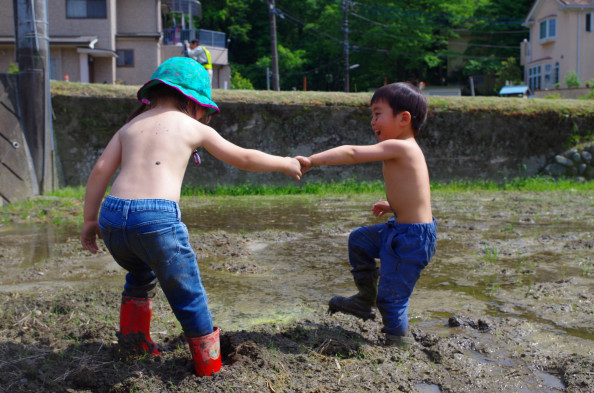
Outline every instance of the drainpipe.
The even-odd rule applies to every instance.
[[[584,8],[581,8],[578,14],[578,27],[577,48],[577,70],[578,80],[580,80],[580,68],[581,55],[580,51],[581,43],[581,20],[583,9]]]

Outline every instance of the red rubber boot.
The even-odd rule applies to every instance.
[[[219,371],[222,365],[220,351],[220,341],[219,337],[220,329],[216,326],[213,332],[207,335],[199,337],[187,337],[193,360],[195,372],[199,376],[209,376]]]
[[[150,324],[152,312],[152,299],[148,298],[138,298],[126,296],[122,296],[120,316],[120,330],[118,337],[120,346],[130,347],[134,350],[147,352],[153,355],[160,355],[156,345],[150,338]]]

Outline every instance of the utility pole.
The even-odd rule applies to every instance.
[[[276,91],[280,91],[279,80],[278,55],[277,50],[276,27],[276,15],[275,0],[269,0],[270,27],[271,41],[271,57],[272,69],[273,89]]]
[[[350,92],[349,79],[349,54],[348,31],[348,11],[347,13],[348,0],[342,0],[343,10],[343,21],[344,43],[344,92]]]
[[[55,189],[56,172],[51,117],[51,102],[49,76],[49,50],[48,7],[45,0],[13,0],[13,10],[15,30],[16,58],[19,68],[19,99],[21,110],[23,127],[26,141],[30,151],[34,169],[36,174],[37,188],[41,193]]]

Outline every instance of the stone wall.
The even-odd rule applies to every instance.
[[[545,166],[543,173],[549,176],[557,178],[562,177],[570,177],[579,179],[584,181],[594,179],[594,144],[578,149],[572,149],[555,156],[550,163]]]
[[[552,111],[529,113],[480,110],[449,110],[436,107],[431,109],[428,120],[417,140],[425,154],[432,180],[445,181],[459,179],[499,179],[541,173],[547,164],[570,146],[570,141],[594,135],[594,114],[573,116]],[[222,113],[213,117],[210,125],[227,139],[241,146],[284,156],[306,155],[343,144],[372,144],[377,141],[370,127],[370,113],[368,107],[256,104],[218,102]],[[128,98],[111,98],[54,96],[52,100],[57,150],[63,175],[61,184],[66,185],[84,184],[92,167],[111,137],[124,122],[127,115],[136,105],[136,100]],[[189,165],[184,181],[185,185],[241,184],[247,182],[266,184],[290,184],[292,180],[279,173],[254,173],[242,171],[219,161],[201,149],[202,164],[199,168]],[[314,168],[303,180],[334,180],[354,178],[361,180],[381,179],[381,162],[356,165]]]

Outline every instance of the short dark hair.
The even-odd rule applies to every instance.
[[[192,44],[198,44],[200,43],[199,40],[195,39],[194,39],[189,42]]]
[[[425,122],[427,117],[427,113],[428,105],[426,97],[422,94],[421,90],[412,84],[407,82],[398,82],[382,86],[376,90],[371,99],[370,106],[379,101],[385,101],[392,108],[394,116],[404,111],[408,111],[411,115],[411,121],[414,134],[417,135]]]

